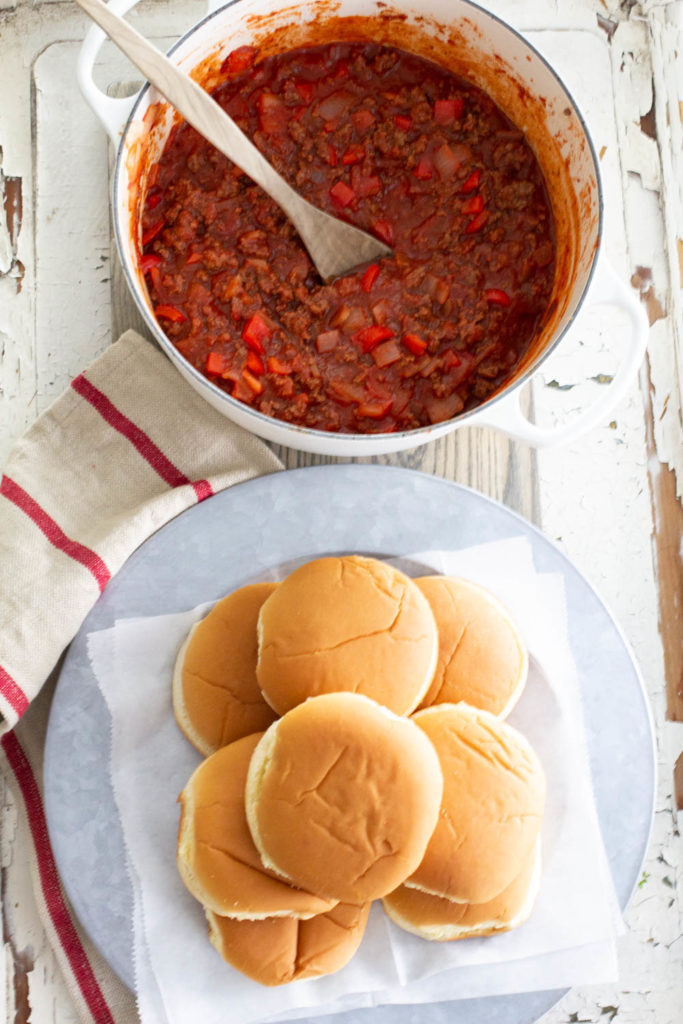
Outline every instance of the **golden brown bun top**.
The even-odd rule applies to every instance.
[[[235,740],[267,728],[276,716],[263,698],[256,679],[257,643],[257,623],[260,610],[264,602],[276,588],[277,583],[265,582],[242,587],[219,601],[204,619],[197,624],[180,654],[174,682],[174,711],[180,728],[201,753],[207,755]]]
[[[500,928],[514,923],[530,907],[539,861],[539,855],[536,845],[527,858],[521,871],[505,889],[491,900],[478,904],[458,902],[442,897],[432,895],[404,885],[384,897],[383,904],[393,920],[405,927],[410,926],[418,931],[422,929],[432,931],[443,929],[448,937],[448,929],[462,929],[465,935],[469,929],[475,932],[483,926],[490,925]]]
[[[291,573],[264,604],[259,619],[258,680],[266,699],[280,715],[309,697],[336,691],[350,691],[367,695],[399,714],[407,714],[417,706],[432,678],[438,650],[436,626],[428,602],[409,578],[379,560],[355,556],[315,559]]]
[[[460,901],[482,903],[492,899],[511,883],[523,868],[538,838],[545,799],[545,778],[540,762],[527,740],[515,729],[486,712],[460,705],[438,705],[414,715],[413,720],[432,742],[440,760],[444,778],[443,802],[438,824],[430,840],[422,863],[408,880],[408,885]]]
[[[462,701],[497,715],[506,715],[523,689],[527,674],[528,660],[526,649],[519,631],[507,611],[491,593],[468,580],[445,576],[418,577],[415,582],[427,599],[435,617],[439,633],[439,656],[432,682],[420,705],[422,709],[437,703],[457,703]]]
[[[246,822],[244,800],[245,786],[250,758],[262,734],[255,734],[224,747],[200,764],[191,777],[180,796],[182,807],[178,846],[178,868],[188,889],[198,900],[218,913],[236,916],[259,917],[278,915],[308,916],[327,911],[335,903],[293,888],[263,867]]]
[[[302,887],[343,902],[362,903],[385,894],[403,881],[419,864],[438,817],[443,782],[437,756],[423,732],[408,719],[399,717],[364,696],[337,693],[313,698],[293,709],[270,727],[254,752],[248,774],[246,799],[248,824],[264,862]]]
[[[363,906],[339,904],[327,913],[305,920],[286,918],[271,918],[261,921],[238,921],[220,917],[207,911],[211,941],[224,959],[247,976],[264,985],[274,986],[333,973],[346,965],[358,948],[364,933],[370,909],[370,903]]]

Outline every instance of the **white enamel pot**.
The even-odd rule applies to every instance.
[[[186,380],[216,409],[248,430],[268,440],[310,452],[338,456],[370,456],[418,446],[465,425],[490,426],[520,440],[540,446],[570,441],[608,418],[633,379],[644,355],[648,324],[640,304],[600,255],[602,199],[597,158],[585,125],[573,99],[544,58],[508,25],[468,0],[312,0],[236,0],[211,12],[176,43],[168,55],[207,88],[218,84],[221,61],[237,46],[253,44],[266,54],[311,42],[361,37],[400,46],[441,63],[485,89],[527,137],[544,172],[554,216],[557,247],[555,282],[547,318],[510,382],[482,406],[434,426],[387,434],[339,434],[299,427],[267,417],[228,396],[183,359],[157,323],[137,261],[140,211],[144,200],[147,168],[157,161],[177,114],[147,85],[136,97],[118,100],[106,96],[94,85],[92,70],[105,35],[97,28],[90,29],[79,56],[78,73],[81,89],[117,147],[112,202],[117,243],[127,281],[152,334]],[[617,372],[602,398],[573,418],[570,423],[553,428],[535,426],[522,414],[519,389],[567,333],[586,297],[591,284],[591,302],[620,306],[630,322]],[[112,0],[110,7],[125,14],[138,0]]]

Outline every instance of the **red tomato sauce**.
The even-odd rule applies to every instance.
[[[530,344],[551,296],[555,255],[552,216],[540,167],[524,138],[484,92],[437,65],[398,49],[371,44],[342,43],[295,50],[261,60],[249,46],[232,52],[223,66],[228,79],[212,94],[284,177],[314,204],[376,234],[394,248],[395,255],[328,284],[322,284],[297,234],[272,199],[185,123],[175,127],[153,172],[143,211],[141,264],[159,323],[180,353],[220,388],[268,416],[321,430],[360,433],[407,430],[443,421],[482,403],[508,380]]]

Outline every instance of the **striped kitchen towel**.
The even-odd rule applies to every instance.
[[[138,545],[177,514],[228,486],[283,467],[262,442],[225,419],[192,390],[162,354],[135,332],[128,332],[79,377],[13,448],[0,483],[0,719],[2,766],[23,817],[14,847],[31,862],[38,910],[82,1019],[89,1024],[130,1024],[138,1019],[134,1000],[82,933],[61,888],[48,838],[42,799],[42,755],[50,701],[49,679],[61,655],[108,582]]]

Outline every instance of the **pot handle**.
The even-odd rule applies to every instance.
[[[86,35],[80,50],[77,62],[77,78],[82,94],[106,130],[115,146],[119,144],[120,138],[138,95],[116,99],[108,96],[96,86],[93,77],[93,68],[101,46],[107,37],[99,27],[93,25]],[[140,0],[110,0],[108,5],[112,11],[122,16],[137,4]]]
[[[476,417],[476,424],[498,430],[517,440],[541,447],[571,442],[606,420],[631,385],[645,354],[649,324],[646,315],[640,303],[631,290],[621,280],[605,257],[601,255],[592,289],[596,297],[585,307],[601,305],[619,306],[627,315],[630,322],[630,334],[624,343],[626,348],[617,371],[604,396],[574,417],[566,425],[544,428],[531,423],[521,410],[519,388]]]

